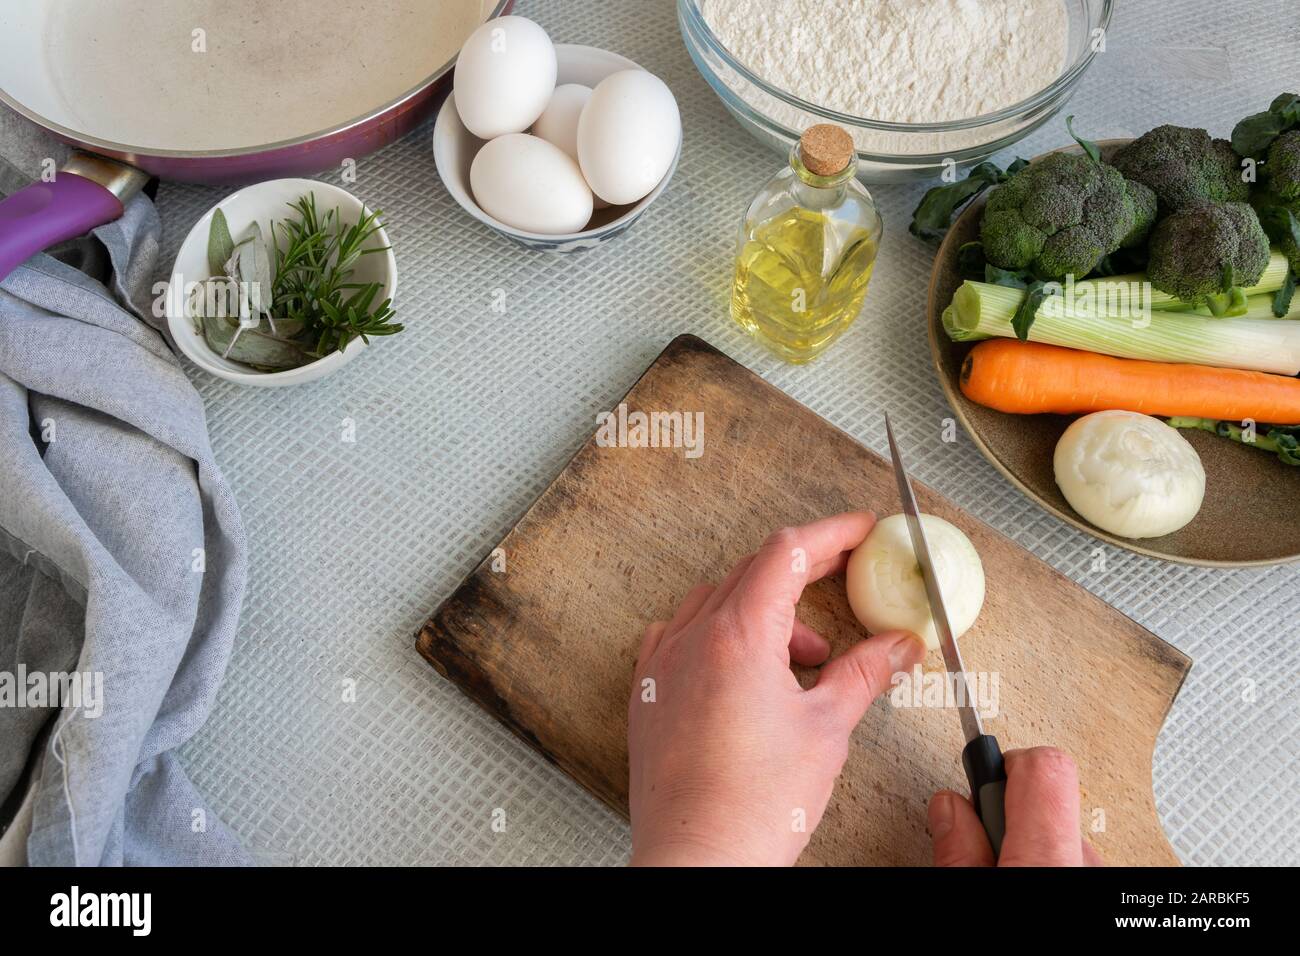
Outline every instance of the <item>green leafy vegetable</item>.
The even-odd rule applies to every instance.
[[[1280,461],[1290,466],[1300,466],[1300,426],[1281,426],[1262,424],[1255,425],[1253,431],[1248,431],[1236,423],[1203,418],[1185,417],[1172,417],[1165,420],[1174,428],[1202,430],[1277,455]]]
[[[1096,142],[1082,138],[1075,132],[1072,125],[1075,116],[1071,115],[1065,119],[1067,130],[1071,136],[1082,148],[1087,156],[1096,164],[1100,165],[1102,161],[1101,151]]]
[[[965,179],[933,187],[925,193],[914,212],[909,231],[919,238],[930,240],[941,240],[959,210],[987,189],[1002,182],[1029,164],[1027,160],[1018,158],[1004,171],[992,162],[981,163],[973,168]]]
[[[1284,318],[1289,314],[1297,283],[1295,272],[1289,269],[1286,280],[1275,294],[1272,303],[1272,310],[1274,315],[1279,318]]]
[[[1292,93],[1283,93],[1274,99],[1267,110],[1246,117],[1237,123],[1232,132],[1231,143],[1233,150],[1242,157],[1261,157],[1277,137],[1288,130],[1300,125],[1300,95]]]
[[[1047,284],[1041,281],[1034,281],[1026,288],[1024,297],[1012,319],[1011,324],[1017,338],[1021,341],[1028,341],[1030,329],[1035,321],[1040,307],[1049,294],[1047,290]]]
[[[1274,205],[1258,209],[1260,223],[1268,237],[1273,241],[1280,244],[1288,242],[1300,246],[1300,220],[1290,208],[1282,205]]]
[[[990,263],[986,263],[984,272],[983,281],[1008,288],[1025,289],[1035,280],[1032,275],[1025,270],[1011,270],[1003,269]]]
[[[957,254],[957,269],[962,278],[969,278],[978,279],[984,276],[987,265],[982,245],[979,241],[965,243],[959,247]]]

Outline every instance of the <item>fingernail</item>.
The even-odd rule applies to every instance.
[[[922,638],[911,632],[904,631],[899,633],[895,641],[889,649],[889,659],[894,672],[906,670],[923,659],[926,652],[925,642]]]
[[[939,792],[931,802],[929,812],[929,828],[934,839],[940,839],[946,835],[952,830],[954,823],[954,811],[951,795],[945,792]]]

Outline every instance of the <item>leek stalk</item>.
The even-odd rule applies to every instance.
[[[1295,304],[1286,319],[1272,317],[1270,294],[1258,294],[1249,299],[1247,316],[1217,318],[1197,311],[1142,310],[1113,310],[1102,300],[1102,308],[1082,302],[1075,297],[1054,296],[1043,302],[1028,333],[1028,340],[1126,358],[1246,369],[1293,376],[1300,373],[1300,303]],[[958,290],[942,318],[949,337],[958,342],[994,337],[1015,337],[1012,320],[1026,293],[1019,289],[967,280]],[[1257,285],[1252,291],[1268,292]]]

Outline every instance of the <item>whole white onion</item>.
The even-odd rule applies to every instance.
[[[1058,441],[1054,457],[1055,479],[1067,501],[1082,517],[1105,531],[1127,538],[1146,538],[1167,535],[1185,526],[1199,512],[1205,493],[1205,472],[1196,451],[1176,429],[1153,417],[1127,411],[1113,410],[1092,413],[1073,422]]]

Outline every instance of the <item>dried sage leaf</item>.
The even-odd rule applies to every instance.
[[[238,286],[235,281],[225,276],[217,275],[194,285],[187,303],[190,317],[195,318],[218,317],[233,317],[238,315]]]
[[[243,328],[236,319],[214,318],[204,318],[204,337],[210,349],[229,360],[264,369],[283,369],[299,367],[314,359],[295,344],[265,333],[258,328]]]
[[[234,245],[224,213],[218,208],[215,212],[210,226],[207,257],[210,270],[214,275],[223,274],[234,250]]]
[[[253,314],[269,313],[271,302],[272,278],[270,260],[260,225],[255,221],[250,226],[239,248],[239,276],[242,282],[246,284],[248,301]]]

